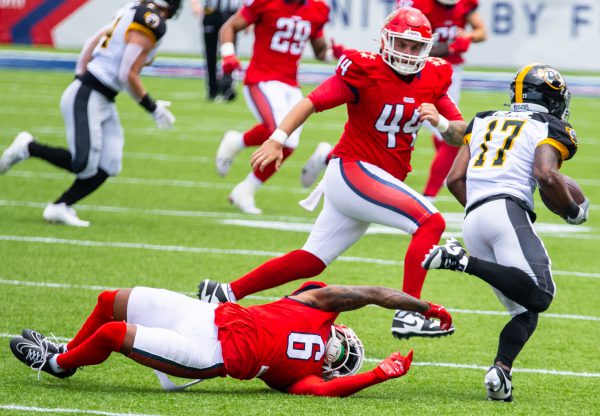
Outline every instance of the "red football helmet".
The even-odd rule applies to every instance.
[[[394,11],[387,17],[381,32],[381,52],[383,60],[392,68],[399,73],[405,75],[418,73],[423,68],[428,57],[434,41],[430,22],[420,10],[410,7],[404,7]],[[417,50],[410,50],[412,45],[412,49],[418,46]]]

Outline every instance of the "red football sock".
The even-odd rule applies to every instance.
[[[424,190],[423,195],[428,196],[436,196],[443,185],[459,150],[460,147],[452,146],[444,142],[441,142],[438,147],[430,168],[430,174]]]
[[[258,168],[253,171],[255,176],[264,183],[267,180],[276,172],[275,167],[275,162],[273,162],[266,166],[262,172]],[[293,153],[294,149],[283,147],[283,162]]]
[[[104,362],[110,355],[114,351],[120,351],[127,331],[127,324],[123,321],[118,322],[110,322],[103,325],[92,335],[86,338],[81,344],[65,353],[58,355],[56,359],[59,366],[65,370],[88,365],[95,365]]]
[[[97,303],[94,309],[85,322],[77,334],[67,345],[68,350],[75,348],[93,334],[104,324],[114,320],[113,311],[114,301],[118,290],[112,291],[103,291],[98,297]]]
[[[436,213],[427,219],[418,229],[413,235],[405,256],[404,263],[404,269],[403,290],[404,292],[417,298],[420,298],[422,289],[427,271],[421,267],[421,263],[426,255],[433,246],[438,244],[445,227],[445,221],[440,213]]]
[[[246,146],[259,146],[268,139],[271,134],[274,130],[269,129],[266,124],[258,124],[243,134],[243,141]]]
[[[233,292],[237,300],[254,293],[282,285],[293,280],[312,277],[321,273],[326,267],[322,260],[307,251],[301,250],[296,250],[282,256],[269,260],[240,278],[230,283]]]

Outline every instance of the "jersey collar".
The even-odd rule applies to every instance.
[[[532,103],[512,103],[510,106],[510,110],[513,111],[528,111],[532,112],[549,113],[548,109],[541,105]]]

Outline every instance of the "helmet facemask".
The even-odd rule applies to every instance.
[[[323,378],[328,379],[352,375],[357,373],[361,368],[364,358],[364,348],[362,342],[356,335],[352,329],[343,325],[333,324],[331,328],[332,333],[326,345],[325,359],[323,365]]]
[[[439,3],[446,6],[451,6],[455,5],[460,1],[458,0],[435,0]]]
[[[150,2],[163,9],[166,10],[167,15],[167,19],[176,18],[179,14],[181,10],[181,0],[147,0],[147,2]]]
[[[425,65],[434,40],[430,23],[425,15],[418,9],[411,7],[400,7],[388,15],[381,31],[381,47],[380,51],[383,61],[395,71],[402,75],[408,75],[415,74],[422,70]]]

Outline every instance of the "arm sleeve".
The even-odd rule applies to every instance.
[[[337,75],[333,75],[322,83],[307,96],[312,102],[315,107],[317,112],[319,112],[336,107],[349,102],[355,101],[357,97],[349,85],[340,79]]]
[[[462,121],[463,119],[462,115],[455,103],[446,92],[438,100],[435,106],[439,113],[446,118],[451,121]]]
[[[312,375],[308,376],[298,381],[287,388],[287,392],[291,394],[304,395],[309,395],[333,397],[344,397],[349,396],[366,388],[385,381],[377,376],[375,371],[369,371],[364,373],[358,374],[352,376],[335,378],[328,381],[323,380],[320,376]]]

